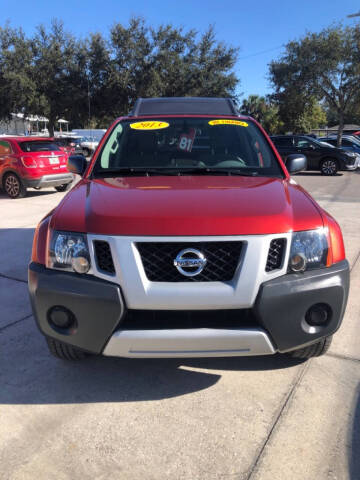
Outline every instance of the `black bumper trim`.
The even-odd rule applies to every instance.
[[[349,288],[349,263],[345,260],[327,268],[307,272],[303,274],[289,274],[269,281],[262,284],[254,308],[254,312],[260,325],[268,332],[278,351],[284,352],[299,348],[315,342],[321,338],[331,335],[340,327],[346,307]],[[314,328],[311,334],[308,328],[304,328],[305,314],[312,305],[320,303],[328,304],[332,312],[330,322],[326,326]]]
[[[37,263],[30,263],[28,275],[30,298],[34,315],[40,330],[44,335],[93,353],[101,353],[123,315],[125,309],[119,285],[87,275],[81,275],[74,273],[51,270]],[[76,317],[77,327],[74,333],[65,335],[59,332],[50,326],[47,318],[49,309],[54,306],[63,306],[70,310]]]

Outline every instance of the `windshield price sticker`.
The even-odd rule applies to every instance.
[[[183,133],[179,138],[179,140],[177,148],[183,151],[191,152],[195,137],[196,131],[194,128],[190,128],[188,133]]]
[[[130,128],[136,130],[156,130],[163,129],[169,127],[169,123],[160,121],[144,121],[142,122],[138,122],[132,123],[130,124]]]
[[[212,120],[208,122],[210,126],[219,125],[235,125],[239,126],[248,127],[248,123],[247,123],[243,121],[227,119],[215,119],[217,120]]]

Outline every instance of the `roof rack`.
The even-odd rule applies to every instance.
[[[217,98],[195,97],[165,97],[161,98],[139,98],[136,102],[133,109],[128,116],[167,115],[197,114],[204,115],[239,115],[239,113],[234,102],[231,98]]]

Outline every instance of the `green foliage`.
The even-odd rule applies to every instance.
[[[279,116],[279,110],[276,104],[273,103],[270,98],[266,98],[261,96],[255,95],[250,95],[248,98],[243,100],[240,110],[243,114],[248,115],[256,119],[263,127],[269,134],[275,134],[280,132],[283,126]]]
[[[270,79],[275,89],[275,93],[273,97],[279,106],[280,115],[289,130],[297,130],[299,121],[302,123],[314,100],[325,101],[336,112],[340,126],[339,131],[338,142],[340,141],[345,117],[359,97],[360,65],[360,25],[344,28],[340,26],[328,28],[318,33],[309,33],[298,41],[292,41],[287,44],[285,54],[277,61],[270,62]]]
[[[127,26],[117,23],[112,26],[107,39],[99,33],[91,33],[85,42],[65,31],[62,22],[54,21],[48,30],[41,24],[32,38],[26,38],[23,32],[6,26],[0,29],[0,117],[6,117],[12,112],[21,111],[44,115],[49,118],[49,134],[53,133],[55,122],[63,116],[77,126],[107,126],[114,118],[128,113],[138,97],[165,96],[234,96],[238,80],[232,71],[237,57],[237,49],[217,42],[212,26],[201,36],[194,30],[186,30],[169,25],[162,25],[155,29],[148,25],[140,18],[132,18]]]

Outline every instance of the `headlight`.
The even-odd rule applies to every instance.
[[[344,152],[346,156],[352,157],[356,157],[358,155],[354,152]]]
[[[87,243],[86,234],[53,231],[50,241],[47,266],[49,268],[80,273],[87,273],[90,268],[90,257]]]
[[[328,248],[328,244],[326,230],[322,228],[317,230],[297,232],[292,233],[292,238],[288,269],[292,272],[303,272],[310,269],[325,267],[327,262]]]

